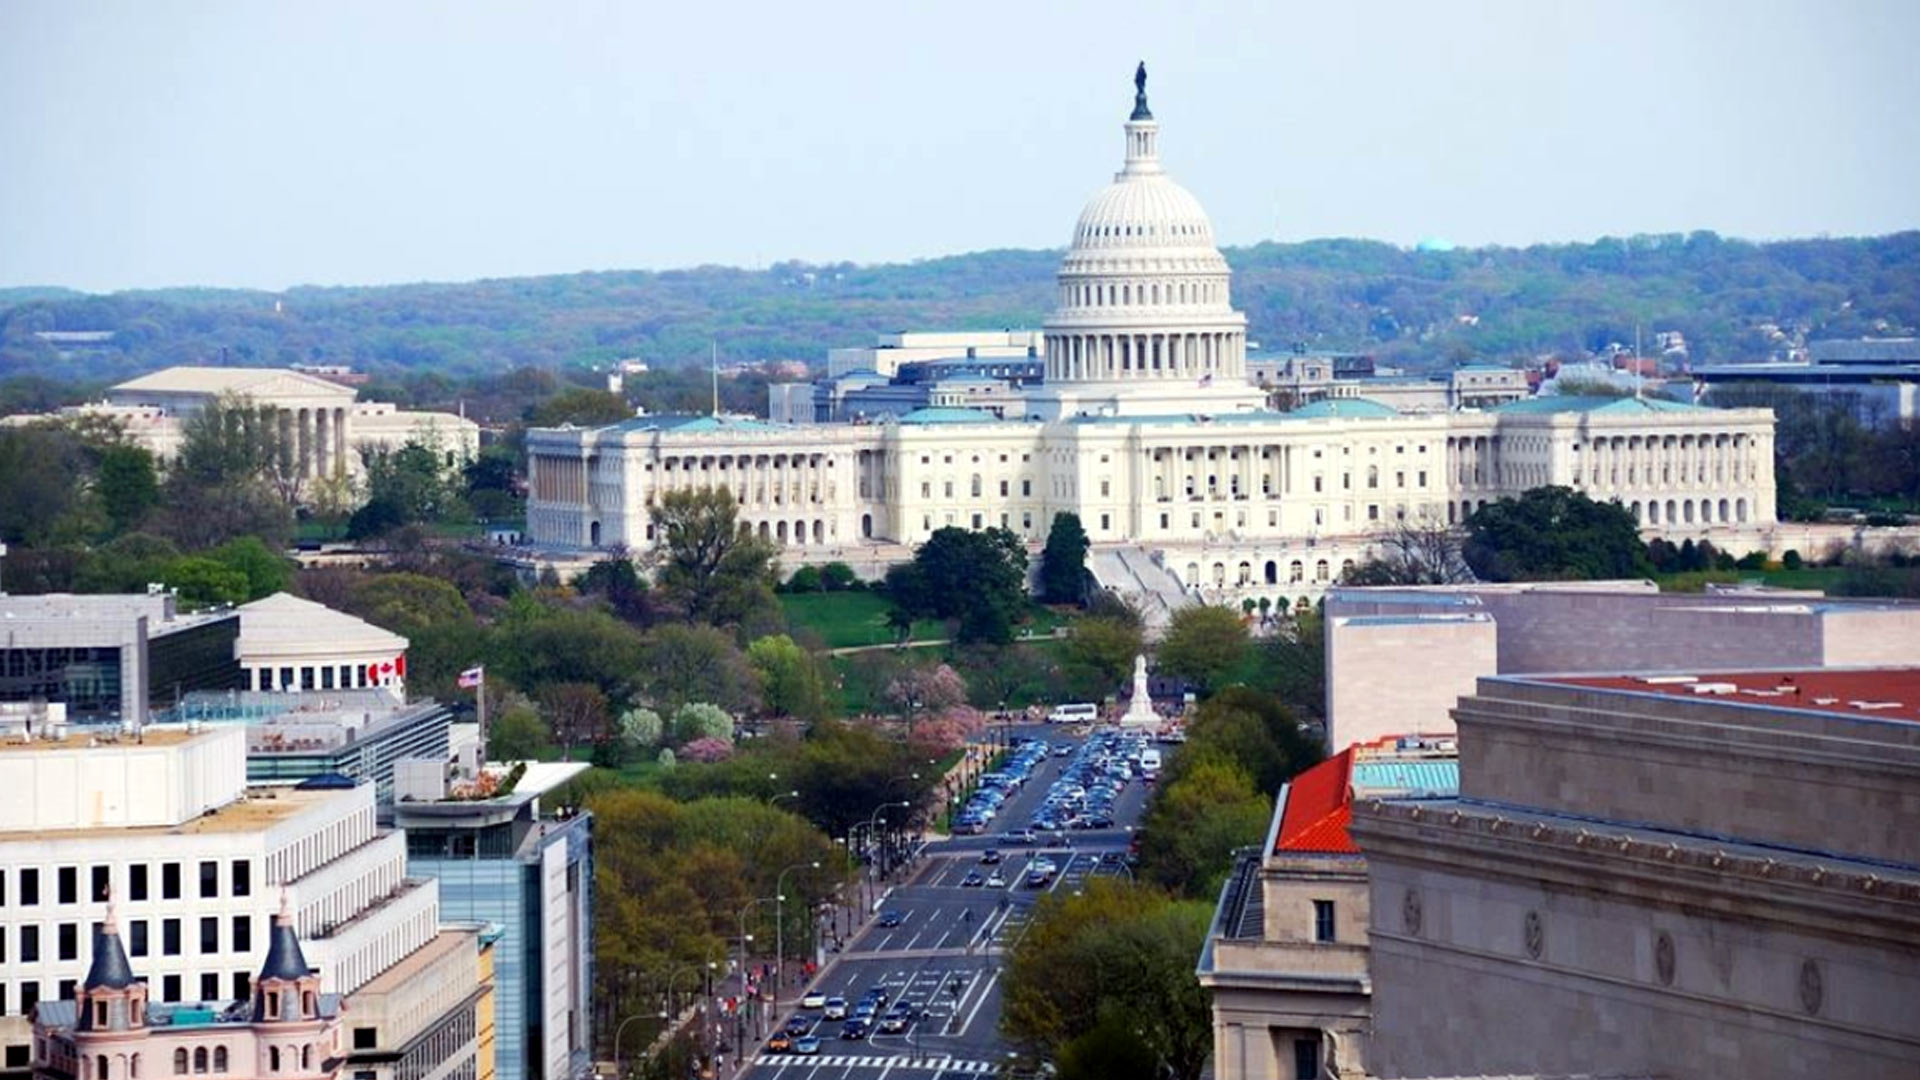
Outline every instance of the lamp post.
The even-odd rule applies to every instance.
[[[745,927],[747,914],[758,904],[773,902],[772,898],[757,898],[748,902],[738,914],[739,938],[739,952],[740,958],[738,968],[742,991],[740,999],[741,1007],[746,1007],[751,998],[747,991],[747,962],[746,947],[752,940]],[[744,1058],[744,1018],[739,1016],[736,1010],[736,1030],[737,1056]]]
[[[768,806],[773,807],[782,799],[792,798],[796,799],[801,795],[797,789],[773,795],[768,801]]]
[[[868,835],[871,837],[878,824],[878,819],[885,809],[896,807],[909,807],[913,804],[909,801],[889,801],[881,804],[875,809],[867,824]],[[884,861],[884,847],[881,854]],[[871,873],[867,876],[871,878]]]
[[[614,1075],[615,1080],[624,1080],[624,1075],[621,1068],[620,1046],[625,1027],[633,1021],[647,1017],[648,1013],[635,1013],[623,1019],[617,1027],[613,1045]]]
[[[798,869],[806,868],[819,869],[820,864],[817,860],[806,863],[795,864],[784,869],[777,875],[775,896],[776,914],[776,964],[774,998],[774,1007],[777,1013],[780,1009],[780,995],[784,985],[784,942],[783,929],[784,881],[786,874]]]

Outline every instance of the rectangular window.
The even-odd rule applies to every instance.
[[[78,902],[78,867],[69,866],[57,868],[57,902],[61,904],[73,904]]]
[[[203,973],[200,977],[200,996],[202,1001],[219,1001],[219,978],[218,973]]]
[[[21,984],[19,999],[21,1015],[30,1015],[34,1007],[40,999],[40,984],[34,980],[29,980]],[[8,1047],[9,1053],[14,1048]]]
[[[181,864],[171,862],[162,864],[161,900],[175,900],[181,898]]]
[[[353,1049],[374,1049],[378,1047],[377,1028],[368,1026],[358,1026],[353,1029]]]
[[[1423,470],[1417,473],[1417,482],[1419,487],[1423,489],[1427,487],[1427,472]]]
[[[39,927],[34,925],[24,925],[19,928],[19,943],[18,954],[21,963],[34,963],[40,959],[39,940]]]
[[[216,898],[218,894],[218,864],[214,861],[209,860],[199,862],[199,886],[198,897],[203,898]]]
[[[231,895],[235,897],[245,897],[250,895],[250,861],[242,859],[233,861],[231,872]]]
[[[283,690],[292,689],[294,684],[294,668],[290,666],[284,666],[279,669],[278,687]]]
[[[1379,520],[1379,508],[1377,504],[1369,504],[1367,511],[1368,520],[1373,521]]]
[[[1318,1039],[1301,1038],[1294,1041],[1294,1080],[1317,1080],[1320,1076],[1319,1060],[1320,1048]]]
[[[1103,478],[1100,482],[1100,495],[1107,498],[1110,494],[1110,481]]]
[[[931,485],[930,481],[923,481],[921,485],[922,493],[922,498],[931,498]]]
[[[129,885],[128,889],[129,899],[137,901],[147,900],[149,891],[148,882],[148,866],[143,863],[136,863],[129,866]]]
[[[163,976],[161,1000],[166,1003],[179,1003],[182,999],[181,991],[182,983],[182,977],[176,974]]]
[[[166,956],[176,956],[181,954],[181,921],[177,918],[162,919],[162,954]]]
[[[1031,496],[1031,480],[1022,480],[1022,496]]]
[[[1110,526],[1109,522],[1110,518],[1108,514],[1104,513],[1100,515],[1100,522],[1099,527],[1103,532],[1109,530]]]
[[[1335,917],[1335,903],[1330,900],[1313,900],[1315,930],[1315,942],[1334,942],[1336,938]]]
[[[199,931],[199,951],[203,954],[210,954],[219,952],[218,933],[218,917],[201,917]]]
[[[74,923],[60,923],[57,928],[57,958],[62,961],[78,960],[78,925]]]
[[[128,940],[129,952],[132,957],[144,957],[148,955],[148,924],[146,920],[132,920],[128,926]]]
[[[77,980],[71,979],[59,980],[58,987],[59,1000],[66,1001],[75,1000],[77,985]]]
[[[999,494],[1003,497],[1009,496],[1009,481],[1002,479],[999,483]]]
[[[230,946],[232,951],[245,953],[251,950],[251,925],[250,916],[238,915],[231,918],[231,937]]]
[[[1342,473],[1342,488],[1345,490],[1351,490],[1351,473]]]
[[[243,1001],[250,998],[250,975],[246,971],[232,972],[231,981],[232,991],[231,996],[232,1000]]]
[[[111,868],[107,866],[93,866],[91,870],[91,899],[95,902],[105,902],[110,899],[111,879]]]
[[[1170,515],[1166,513],[1159,514],[1159,528],[1164,529],[1169,528]]]
[[[321,669],[321,690],[327,690],[334,689],[335,668],[331,666],[326,666]],[[206,976],[202,978],[208,978],[212,976]]]

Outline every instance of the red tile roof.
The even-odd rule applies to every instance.
[[[1821,712],[1868,719],[1920,722],[1920,668],[1875,668],[1716,672],[1689,674],[1551,678],[1543,681],[1565,685],[1658,694],[1665,696],[1755,707]]]
[[[1351,747],[1294,777],[1288,786],[1285,803],[1275,841],[1275,852],[1306,853],[1359,854],[1359,849],[1347,832],[1351,817],[1352,796],[1350,782],[1353,752]]]

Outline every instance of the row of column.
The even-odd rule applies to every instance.
[[[1146,463],[1148,498],[1182,501],[1188,497],[1187,484],[1191,481],[1193,494],[1205,498],[1230,498],[1236,495],[1278,497],[1291,492],[1292,446],[1271,447],[1244,444],[1235,446],[1193,447],[1193,461],[1186,459],[1187,449],[1151,452]],[[1220,455],[1209,462],[1206,455],[1210,451]],[[1206,483],[1210,475],[1216,480],[1212,487]],[[1270,449],[1273,457],[1261,456]]]
[[[1178,378],[1244,380],[1244,337],[1238,330],[1201,333],[1131,333],[1049,334],[1047,348],[1047,376],[1048,380],[1105,381]]]
[[[661,461],[653,490],[678,490],[725,486],[743,506],[758,507],[814,502],[829,503],[836,497],[837,472],[832,459],[823,453],[805,454],[733,454],[666,457]]]
[[[1584,467],[1591,485],[1615,487],[1675,487],[1688,488],[1754,481],[1758,473],[1754,439],[1744,434],[1704,436],[1617,436],[1590,442],[1584,461],[1576,458],[1576,470]]]
[[[291,470],[297,466],[299,475],[309,478],[343,474],[346,470],[348,409],[335,407],[326,409],[297,408],[277,410],[281,446],[282,466]]]

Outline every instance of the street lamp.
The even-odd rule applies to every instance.
[[[787,873],[803,868],[820,869],[818,860],[786,867],[777,875],[775,900],[776,910],[776,983],[774,993],[774,1004],[776,1013],[780,1008],[780,995],[784,982],[784,943],[783,930],[784,879]]]
[[[881,804],[875,809],[867,824],[868,834],[870,838],[877,827],[879,816],[888,808],[897,807],[907,808],[912,806],[911,801],[889,801]],[[866,876],[871,878],[871,872]],[[884,859],[884,850],[882,854]]]
[[[797,789],[773,795],[768,802],[769,807],[775,806],[780,799],[787,798],[793,798],[797,799],[801,794]]]
[[[614,1069],[614,1080],[624,1080],[624,1076],[621,1070],[620,1043],[626,1026],[633,1021],[647,1017],[647,1013],[635,1013],[623,1019],[617,1027],[613,1047]]]
[[[748,902],[738,914],[739,938],[740,943],[738,972],[742,990],[740,1001],[742,1007],[746,1006],[749,1000],[747,989],[747,964],[746,947],[752,940],[752,936],[746,933],[745,923],[748,914],[757,904],[774,902],[773,898],[756,898]],[[742,1020],[736,1012],[737,1055],[744,1059],[744,1029]]]

